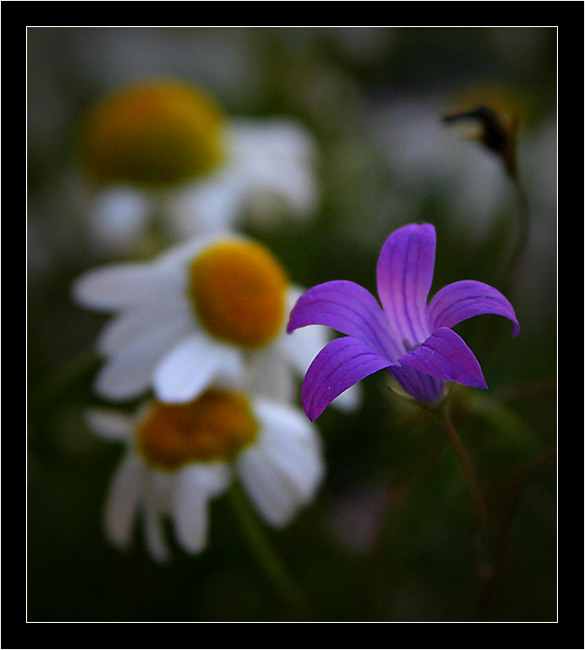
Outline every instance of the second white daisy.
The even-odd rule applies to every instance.
[[[214,382],[245,382],[253,391],[274,399],[287,400],[294,397],[293,373],[302,374],[325,341],[319,328],[309,328],[292,336],[286,336],[285,327],[289,312],[301,290],[291,285],[279,261],[260,243],[238,235],[231,234],[194,240],[175,248],[151,262],[115,264],[89,271],[74,284],[74,296],[81,304],[93,309],[114,312],[114,317],[105,327],[98,340],[98,350],[106,359],[96,379],[95,388],[98,395],[111,400],[133,399],[152,387],[158,400],[173,403],[183,403],[194,399]]]

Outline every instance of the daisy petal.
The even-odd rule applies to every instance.
[[[438,329],[417,348],[399,359],[400,364],[438,378],[463,384],[469,386],[481,388],[487,388],[478,360],[460,336],[450,329],[444,327]]]
[[[318,417],[333,399],[362,379],[381,369],[393,366],[393,362],[377,354],[359,339],[352,337],[343,337],[331,341],[317,356],[309,368],[304,380],[301,393],[303,407],[308,418],[312,421]]]
[[[116,471],[110,484],[104,515],[104,525],[107,538],[114,545],[121,548],[126,548],[129,544],[145,479],[145,469],[141,460],[135,454],[128,454],[121,462]]]
[[[519,335],[520,328],[513,308],[509,301],[496,289],[479,281],[466,280],[449,284],[437,292],[430,302],[427,310],[429,323],[432,329],[443,327],[451,328],[462,321],[477,315],[486,314],[495,314],[503,316],[511,320],[514,325],[513,336]]]
[[[272,400],[257,397],[254,401],[254,411],[265,430],[270,431],[276,430],[278,431],[285,430],[287,439],[290,439],[295,444],[308,446],[319,445],[319,440],[315,434],[314,425],[310,424],[302,414],[295,408],[283,403],[279,403]]]
[[[262,424],[262,434],[258,443],[269,456],[273,465],[286,477],[301,502],[306,503],[313,495],[324,473],[324,463],[322,458],[320,441],[314,428],[300,412],[284,404],[259,399],[255,401],[255,411]]]
[[[91,245],[104,253],[120,252],[127,251],[138,239],[145,227],[150,205],[147,196],[142,192],[128,186],[114,186],[100,192],[91,208],[89,216],[89,227],[91,238]]]
[[[318,198],[314,175],[313,164],[315,156],[315,145],[309,132],[291,120],[277,119],[262,123],[247,119],[240,119],[233,123],[229,133],[229,139],[232,151],[232,174],[241,180],[243,194],[242,198],[250,209],[250,216],[261,224],[269,219],[274,211],[267,210],[265,206],[284,204],[301,216],[310,215],[316,206]]]
[[[207,541],[208,521],[207,504],[211,498],[218,495],[226,488],[229,481],[229,474],[225,465],[221,463],[208,466],[202,465],[188,465],[179,471],[175,480],[175,487],[171,506],[177,539],[185,550],[195,554],[200,552],[205,548]]]
[[[355,411],[360,407],[363,397],[363,392],[360,384],[355,384],[337,397],[331,404],[342,412],[349,413]]]
[[[193,329],[193,318],[188,304],[172,295],[161,299],[154,304],[136,306],[117,314],[110,322],[105,325],[98,338],[97,345],[99,352],[109,356],[136,339],[149,334],[153,329],[161,329],[177,332],[177,341]]]
[[[98,310],[108,311],[148,302],[154,294],[164,295],[171,291],[177,292],[181,290],[180,284],[185,281],[181,274],[172,273],[169,268],[154,264],[127,262],[108,266],[91,270],[80,277],[73,285],[73,296],[77,302],[87,307]]]
[[[297,329],[279,341],[283,356],[287,359],[295,373],[302,377],[312,361],[321,349],[331,340],[331,336],[328,336],[328,331],[322,327],[315,325]]]
[[[161,357],[177,340],[177,332],[171,326],[149,332],[143,336],[132,341],[115,352],[107,361],[96,377],[95,390],[100,396],[114,400],[122,400],[132,398],[148,389],[151,383],[154,371]]]
[[[170,557],[170,551],[165,536],[163,517],[161,512],[147,503],[144,508],[143,514],[144,520],[143,520],[146,545],[153,559],[160,563],[164,563],[168,561]]]
[[[86,414],[86,420],[89,427],[93,431],[99,436],[107,440],[118,441],[128,441],[134,428],[134,418],[114,410],[103,408],[92,408]]]
[[[243,452],[238,459],[238,473],[251,500],[268,523],[275,527],[281,527],[287,524],[300,504],[298,496],[294,488],[285,476],[273,466],[269,454],[260,446],[256,445]]]
[[[169,204],[170,224],[180,237],[186,237],[199,236],[203,233],[216,233],[230,228],[237,219],[242,205],[242,190],[240,180],[228,169],[213,177],[199,181],[196,185],[177,194]]]
[[[239,355],[237,350],[212,340],[208,336],[197,334],[187,338],[173,348],[156,369],[153,381],[154,388],[158,398],[163,401],[174,403],[182,403],[190,401],[202,393],[216,376],[226,369],[231,375],[235,365],[239,367]]]
[[[300,327],[291,332],[286,336],[280,337],[279,342],[283,354],[291,364],[295,372],[303,376],[312,361],[318,353],[327,343],[331,338],[328,334],[327,330],[317,325]],[[306,290],[297,286],[293,286],[289,290],[287,297],[287,314],[291,312],[298,300]]]
[[[424,340],[430,333],[426,318],[426,301],[432,283],[434,268],[436,236],[434,227],[429,224],[418,225],[412,224],[395,231],[386,241],[380,254],[377,265],[377,277],[378,293],[388,320],[397,330],[399,341],[406,338],[411,345]]]
[[[265,451],[269,456],[272,463],[287,480],[294,491],[300,503],[305,503],[312,497],[317,486],[324,473],[324,466],[319,454],[314,447],[295,444],[290,444],[285,431],[280,430],[271,432],[261,443]]]
[[[247,384],[253,389],[256,394],[278,401],[290,401],[295,397],[297,388],[293,380],[294,376],[288,364],[283,361],[284,351],[281,337],[276,343],[257,350],[249,357],[246,372]]]
[[[398,357],[398,349],[388,333],[388,324],[382,310],[377,301],[371,293],[356,283],[348,281],[331,281],[311,288],[301,296],[291,312],[287,329],[288,333],[308,325],[325,325],[345,334],[362,340],[371,348],[383,356]]]

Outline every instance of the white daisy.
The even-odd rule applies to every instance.
[[[309,131],[291,118],[228,118],[210,96],[194,86],[172,80],[151,80],[124,88],[108,97],[89,112],[81,127],[79,141],[80,159],[95,187],[89,199],[88,220],[89,242],[98,252],[119,254],[131,250],[147,232],[153,218],[156,232],[162,230],[173,239],[215,232],[231,227],[245,215],[266,222],[272,221],[276,215],[290,214],[305,218],[315,212],[318,194],[315,173],[316,145]]]
[[[316,146],[310,132],[291,118],[236,118],[226,127],[226,161],[215,173],[174,193],[169,193],[163,209],[176,236],[183,237],[233,227],[247,214],[257,225],[268,225],[274,222],[275,217],[287,214],[305,219],[315,213],[318,201],[318,194],[315,174]]]
[[[188,553],[198,554],[206,547],[209,527],[208,503],[226,491],[231,481],[237,477],[254,506],[269,525],[280,528],[289,523],[298,510],[313,499],[325,472],[319,437],[313,425],[296,408],[261,398],[251,398],[233,389],[213,388],[188,404],[166,404],[153,400],[132,417],[103,409],[91,411],[88,418],[90,427],[98,434],[110,440],[120,440],[126,443],[126,452],[111,481],[104,514],[104,524],[107,539],[118,548],[129,548],[137,519],[141,517],[147,549],[155,560],[164,561],[169,558],[169,548],[164,533],[165,518],[171,519],[178,544]]]
[[[134,399],[152,387],[157,398],[164,402],[181,403],[194,399],[214,382],[245,381],[251,389],[267,397],[287,401],[294,396],[294,373],[301,377],[318,351],[326,342],[318,327],[304,328],[291,335],[286,334],[287,316],[302,290],[290,284],[280,264],[264,246],[242,235],[227,234],[196,239],[178,246],[151,262],[115,264],[89,271],[74,284],[73,293],[79,303],[93,309],[116,312],[98,338],[97,349],[106,359],[97,376],[95,386],[96,393],[109,400]],[[356,395],[350,391],[337,402],[340,407],[355,405]]]

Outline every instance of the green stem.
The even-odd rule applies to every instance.
[[[513,285],[517,278],[519,264],[526,248],[528,242],[530,226],[530,209],[525,188],[520,178],[516,175],[511,178],[515,186],[518,197],[518,208],[517,231],[515,244],[511,256],[504,273],[502,281],[502,291],[505,295],[509,293]]]
[[[373,621],[380,620],[384,610],[384,600],[387,578],[387,565],[389,561],[388,551],[394,536],[398,533],[406,505],[407,498],[416,487],[429,468],[435,461],[445,445],[445,439],[438,437],[432,437],[422,453],[414,458],[410,466],[401,478],[388,484],[384,496],[384,510],[380,524],[380,531],[375,545],[371,552],[368,576],[368,587],[365,604],[367,619]],[[428,413],[428,409],[419,403],[423,410]]]
[[[239,485],[234,484],[228,493],[230,502],[254,555],[265,575],[283,601],[294,608],[301,608],[303,603],[300,590],[295,582],[285,568],[257,519],[251,511]]]
[[[472,465],[458,435],[449,413],[449,398],[444,403],[441,410],[442,421],[449,439],[454,448],[461,466],[467,483],[476,506],[476,516],[479,524],[485,523],[487,517],[487,513],[482,494],[479,488]]]
[[[510,533],[514,516],[518,507],[523,493],[533,472],[538,469],[550,459],[556,457],[556,446],[545,450],[520,470],[519,474],[513,481],[511,488],[511,495],[510,502],[500,518],[494,556],[491,569],[485,577],[477,609],[476,620],[481,621],[486,617],[501,573],[510,539]]]

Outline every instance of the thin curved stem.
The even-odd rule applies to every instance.
[[[368,587],[367,598],[365,603],[368,620],[379,620],[378,611],[383,598],[384,581],[388,559],[387,550],[390,546],[392,538],[398,531],[406,505],[407,499],[411,492],[415,490],[417,484],[436,460],[446,443],[443,437],[432,437],[420,455],[416,456],[402,477],[397,482],[393,481],[388,484],[383,496],[384,509],[379,523],[379,532],[376,543],[371,552],[368,576]],[[426,412],[433,414],[420,403],[416,403]]]
[[[479,524],[484,523],[487,519],[487,512],[483,497],[477,481],[475,475],[471,462],[461,442],[449,413],[449,399],[446,399],[441,409],[441,415],[444,427],[448,437],[455,450],[476,507],[476,516]]]
[[[527,245],[530,231],[530,208],[526,191],[521,179],[516,175],[510,177],[514,184],[518,197],[518,211],[516,240],[509,260],[503,275],[502,284],[502,290],[505,294],[510,292],[513,285],[517,278],[519,265]]]
[[[498,527],[496,546],[491,570],[485,577],[477,608],[476,619],[481,621],[485,618],[494,595],[495,589],[502,570],[506,553],[509,545],[512,522],[522,496],[532,473],[538,469],[550,459],[556,457],[556,446],[545,450],[520,470],[519,475],[512,481],[510,502],[500,519]]]

